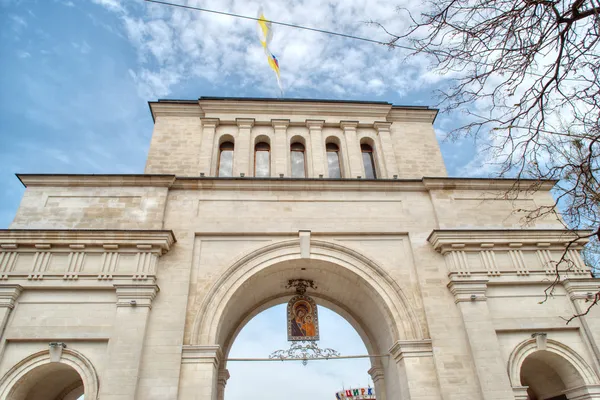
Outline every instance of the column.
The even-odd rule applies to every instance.
[[[432,341],[427,339],[425,340],[398,341],[391,347],[389,351],[398,368],[398,372],[403,379],[402,389],[403,399],[418,400],[441,400],[441,396],[433,358]]]
[[[272,156],[275,160],[275,167],[272,171],[272,176],[279,177],[280,175],[287,176],[287,171],[289,162],[290,145],[287,138],[287,130],[290,120],[272,119],[271,122],[274,129],[274,143]]]
[[[387,174],[386,178],[393,178],[393,175],[398,175],[398,168],[392,140],[390,131],[391,123],[387,122],[375,122],[373,127],[377,130],[380,143],[380,147],[379,151],[382,156],[383,161]]]
[[[455,301],[462,315],[463,321],[481,390],[483,400],[503,400],[515,398],[513,392],[502,356],[499,343],[486,300],[487,280],[474,280],[453,278],[447,286],[455,297]]]
[[[151,304],[159,289],[156,284],[115,284],[117,297],[116,310],[112,333],[109,340],[106,355],[106,366],[100,390],[100,397],[104,400],[116,400],[135,399],[140,365],[148,317],[151,308]]]
[[[253,163],[254,157],[250,157],[253,152],[253,147],[251,144],[252,137],[251,136],[251,131],[255,120],[250,118],[237,118],[236,121],[238,128],[238,133],[236,138],[234,154],[234,158],[233,177],[239,177],[242,173],[245,176],[253,176]]]
[[[364,170],[360,148],[360,144],[357,137],[356,129],[359,123],[355,121],[341,121],[340,126],[344,133],[346,146],[346,151],[348,155],[350,172],[350,178],[356,178],[360,175],[364,179]]]
[[[216,134],[216,128],[219,124],[219,118],[201,118],[202,128],[202,137],[199,161],[198,174],[203,173],[207,176],[212,176],[216,174],[217,166],[216,164],[217,160],[213,160],[213,154],[215,154],[214,141]]]
[[[10,314],[14,306],[17,299],[20,295],[24,289],[20,285],[10,284],[2,284],[0,287],[0,336],[4,333]]]
[[[576,278],[574,279],[564,279],[563,285],[568,294],[573,305],[574,315],[579,315],[578,320],[582,327],[582,334],[586,341],[590,346],[596,360],[600,360],[600,351],[599,347],[600,341],[600,279],[584,278]],[[598,304],[593,306],[586,315],[581,315],[585,313],[598,297]],[[596,368],[600,367],[600,362],[598,362]]]
[[[311,119],[305,121],[309,131],[311,150],[310,154],[312,161],[312,177],[317,178],[321,175],[326,178],[326,168],[325,164],[326,162],[324,145],[322,137],[322,129],[324,124],[324,120],[309,120]]]
[[[514,397],[515,400],[528,400],[529,398],[528,394],[527,393],[528,386],[520,386],[516,387],[513,387],[513,391]]]
[[[386,400],[385,392],[384,369],[380,366],[373,366],[368,372],[372,379],[375,387],[376,396],[378,400]]]
[[[216,397],[220,400],[224,400],[224,393],[226,385],[227,382],[230,376],[229,371],[226,369],[222,369],[218,371],[217,393],[218,397]]]
[[[224,393],[225,384],[228,378],[228,372],[219,371],[219,366],[222,359],[222,353],[219,345],[185,345],[182,349],[182,363],[178,399],[183,400],[224,400],[220,392],[219,392],[221,385]]]

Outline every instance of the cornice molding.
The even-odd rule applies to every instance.
[[[153,282],[145,284],[113,284],[116,291],[117,301],[116,303],[117,307],[144,307],[151,308],[152,302],[160,290],[158,286]]]
[[[157,117],[163,116],[180,117],[196,117],[200,118],[204,117],[202,110],[197,103],[181,102],[148,102],[154,122]]]
[[[37,248],[41,245],[49,247],[59,245],[72,247],[77,245],[100,246],[107,245],[140,247],[147,246],[158,248],[164,253],[168,251],[176,241],[173,231],[169,230],[94,230],[72,229],[49,230],[35,229],[2,229],[0,233],[0,248],[14,249],[26,246]]]
[[[211,363],[217,368],[222,361],[223,355],[220,345],[184,345],[182,348],[182,363],[186,364],[205,363]]]
[[[565,246],[575,240],[571,249],[578,249],[589,241],[585,236],[589,235],[591,231],[584,230],[540,229],[471,230],[433,230],[427,240],[431,243],[435,250],[443,254],[449,251],[462,250],[486,250],[502,248],[511,249],[529,247],[544,249],[549,249],[558,247],[564,250]]]
[[[433,123],[438,113],[438,109],[426,109],[428,108],[420,109],[398,107],[394,106],[391,109],[386,119],[391,122],[402,122],[406,121],[423,122]]]
[[[567,278],[562,281],[563,286],[569,295],[572,300],[578,299],[580,300],[592,300],[596,293],[600,291],[600,278]],[[590,299],[590,293],[593,298]]]
[[[455,303],[466,302],[483,301],[487,301],[486,293],[489,280],[485,279],[474,279],[454,278],[449,282],[447,286],[455,298]]]
[[[389,104],[355,103],[329,103],[316,101],[312,102],[308,102],[304,101],[300,102],[288,101],[285,102],[262,100],[253,101],[249,100],[231,100],[233,99],[222,100],[200,99],[199,104],[201,110],[205,115],[216,114],[244,114],[246,115],[251,114],[286,115],[284,116],[303,114],[319,116],[342,116],[371,117],[385,120],[393,106]],[[426,109],[418,109],[414,111],[431,111]]]
[[[445,189],[458,190],[491,190],[514,191],[550,191],[559,180],[546,180],[524,179],[498,179],[464,178],[442,177],[422,177],[423,183],[428,190],[441,190]]]
[[[50,186],[57,187],[126,187],[170,187],[176,178],[176,175],[169,175],[131,174],[126,175],[116,174],[99,175],[67,174],[15,174],[25,187],[32,187],[41,186],[46,187]]]
[[[0,307],[4,307],[12,309],[14,306],[15,302],[22,292],[24,288],[20,285],[16,284],[8,284],[4,283],[0,285]]]
[[[432,343],[431,339],[425,339],[421,340],[415,340],[397,341],[393,344],[389,350],[390,355],[393,357],[396,362],[398,362],[405,358],[414,357],[433,357]]]
[[[147,174],[122,174],[94,175],[72,174],[16,174],[25,187],[129,187],[133,186],[142,187],[167,187],[173,189],[241,189],[246,188],[270,190],[293,190],[297,188],[304,190],[376,190],[408,191],[453,190],[509,191],[519,188],[524,191],[529,191],[535,186],[536,190],[549,191],[557,181],[548,181],[505,179],[461,178],[445,177],[424,177],[420,179],[378,179],[374,180],[358,179],[322,179],[310,178],[306,179],[286,178],[228,178],[206,177],[180,177],[168,174],[155,175]],[[353,128],[357,122],[351,121],[342,121],[341,124]]]

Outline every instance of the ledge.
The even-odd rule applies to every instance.
[[[593,232],[588,230],[546,229],[517,229],[495,230],[473,229],[471,230],[434,230],[429,236],[427,240],[431,243],[435,250],[443,253],[449,250],[463,250],[467,247],[471,248],[476,247],[479,249],[488,250],[498,247],[510,247],[521,248],[521,246],[534,246],[543,249],[560,246],[563,250],[566,245],[574,241],[573,248],[578,248],[588,242],[587,236]]]
[[[557,181],[551,180],[541,181],[533,180],[445,177],[425,177],[417,179],[367,179],[345,178],[340,179],[318,178],[296,178],[286,177],[282,178],[272,177],[265,178],[245,177],[179,177],[168,174],[108,174],[104,175],[66,174],[16,174],[25,187],[166,187],[179,190],[288,190],[356,191],[418,191],[441,190],[476,190],[509,191],[519,189],[523,191],[532,191],[537,190],[550,191]]]
[[[0,229],[0,250],[5,249],[14,249],[20,246],[53,245],[95,245],[100,246],[106,244],[110,244],[126,246],[151,245],[159,248],[165,253],[177,241],[172,230],[104,230],[62,229],[58,230],[22,229]]]
[[[66,186],[77,187],[129,187],[133,186],[142,187],[170,187],[175,179],[175,175],[126,174],[128,175],[116,174],[92,174],[88,175],[84,174],[15,174],[25,187],[48,186],[62,187]]]

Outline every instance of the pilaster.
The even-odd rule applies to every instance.
[[[356,178],[360,176],[364,178],[364,167],[362,163],[362,158],[360,148],[360,143],[359,143],[356,130],[358,125],[358,121],[341,121],[340,126],[344,133],[346,148],[349,160],[350,176],[349,178]]]
[[[104,400],[120,400],[126,398],[135,399],[138,380],[147,323],[152,301],[160,289],[154,284],[128,285],[115,284],[117,298],[115,318],[113,324],[113,331],[107,346],[106,361],[110,368],[106,368],[100,393],[100,397]]]
[[[202,130],[202,137],[199,161],[198,169],[198,174],[203,173],[207,175],[215,175],[217,167],[215,162],[212,160],[214,152],[214,142],[216,134],[216,129],[220,121],[218,118],[201,118]]]
[[[305,121],[309,131],[311,150],[311,155],[312,169],[313,177],[326,176],[325,155],[325,150],[322,137],[322,130],[325,120],[311,120],[309,119]]]
[[[252,176],[253,168],[251,168],[251,164],[253,148],[251,144],[252,137],[251,133],[255,120],[251,118],[237,118],[236,121],[238,128],[238,132],[235,144],[235,150],[233,174],[234,178],[242,175],[246,176]]]
[[[600,279],[582,278],[576,278],[572,279],[564,279],[563,286],[567,292],[573,305],[575,315],[581,315],[578,318],[582,328],[584,338],[589,344],[594,355],[595,360],[600,360],[600,350],[599,346],[600,342]],[[592,308],[588,309],[595,301],[597,303]],[[600,367],[600,361],[598,361],[596,367]]]
[[[513,391],[514,397],[515,400],[528,400],[529,398],[527,391],[528,387],[529,386],[520,386],[516,387],[513,387]]]
[[[272,171],[272,176],[277,177],[282,176],[280,175],[286,176],[287,169],[289,162],[290,145],[287,139],[287,131],[290,121],[286,119],[272,119],[271,122],[274,129],[274,138],[273,155],[275,162],[275,167]]]
[[[385,373],[383,367],[379,366],[374,366],[368,370],[368,374],[370,375],[375,387],[376,396],[380,400],[386,400],[385,391],[385,379],[384,381]]]
[[[398,175],[398,168],[393,147],[393,143],[390,130],[392,123],[388,122],[375,122],[373,127],[377,130],[380,143],[380,153],[383,159],[387,175],[381,176],[384,178],[391,178],[395,175]]]
[[[427,400],[442,399],[441,395],[434,363],[433,356],[432,341],[428,339],[423,340],[396,341],[389,351],[398,368],[399,375],[405,379],[401,389],[403,399],[418,400]]]
[[[499,343],[486,300],[487,280],[483,279],[453,278],[447,286],[455,297],[455,301],[462,315],[463,321],[481,390],[482,400],[503,400],[515,397],[513,392],[503,360]]]

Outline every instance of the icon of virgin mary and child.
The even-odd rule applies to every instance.
[[[316,336],[316,332],[313,309],[309,302],[302,300],[298,300],[293,304],[290,325],[291,323],[291,336],[296,337],[305,337],[309,339]]]

